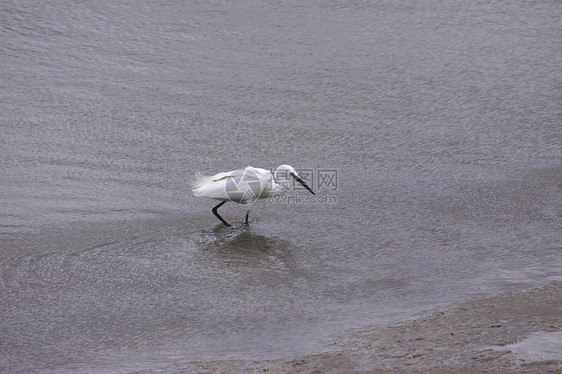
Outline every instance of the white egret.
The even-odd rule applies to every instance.
[[[217,210],[225,203],[229,201],[241,204],[246,204],[261,199],[267,198],[275,194],[286,191],[290,181],[288,177],[292,177],[309,191],[313,194],[315,194],[312,190],[299,176],[293,167],[288,165],[281,165],[275,170],[274,175],[268,170],[249,166],[244,169],[240,169],[228,172],[219,173],[213,176],[198,176],[196,181],[192,184],[193,192],[196,197],[207,197],[222,201],[211,210],[215,215],[225,226],[232,226],[219,215]],[[248,223],[249,210],[246,215],[245,223]]]

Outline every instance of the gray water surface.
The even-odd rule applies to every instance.
[[[244,2],[99,2],[9,1],[0,4],[0,205],[0,373],[128,372],[191,360],[230,358],[268,358],[329,350],[331,340],[344,333],[418,317],[446,304],[527,288],[562,279],[562,43],[562,5],[558,2],[379,1],[375,2]],[[207,175],[251,165],[270,169],[285,163],[311,173],[319,200],[260,202],[251,207],[249,228],[243,225],[246,207],[228,203],[220,211],[234,227],[225,229],[210,212],[216,202],[192,197],[189,183],[197,170]],[[338,178],[323,186],[317,177],[327,170]]]

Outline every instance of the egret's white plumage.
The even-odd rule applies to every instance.
[[[268,170],[249,166],[244,169],[240,169],[227,172],[223,172],[210,176],[204,176],[198,175],[196,180],[192,184],[194,195],[198,197],[207,197],[222,201],[220,204],[213,208],[213,212],[225,225],[230,226],[218,213],[217,209],[226,202],[230,201],[241,204],[246,204],[261,199],[267,198],[274,194],[279,193],[285,190],[281,184],[289,183],[289,176],[294,178],[313,194],[315,194],[298,175],[294,168],[288,165],[281,165],[275,171],[274,175]],[[248,219],[248,215],[246,215],[246,224]]]
[[[231,201],[242,204],[245,204],[260,198],[265,198],[270,197],[272,186],[275,186],[272,174],[266,170],[249,166],[244,169],[235,170],[228,172],[223,172],[210,176],[201,176],[193,184],[193,192],[196,197],[207,197],[223,201]],[[252,193],[243,193],[247,191]]]

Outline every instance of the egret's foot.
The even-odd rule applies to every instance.
[[[247,211],[245,219],[245,222],[243,222],[247,225],[250,223],[248,222],[249,216],[249,211]]]

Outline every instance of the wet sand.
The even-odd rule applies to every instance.
[[[406,373],[450,373],[454,372],[471,373],[562,373],[562,352],[555,348],[554,356],[544,357],[536,356],[531,360],[510,351],[510,344],[522,341],[537,332],[562,332],[562,282],[558,282],[524,292],[501,295],[486,299],[455,304],[429,316],[397,325],[344,336],[334,342],[334,350],[326,353],[274,360],[233,360],[194,362],[164,367],[142,373]],[[555,346],[560,348],[560,340]],[[561,334],[556,334],[558,341]]]

